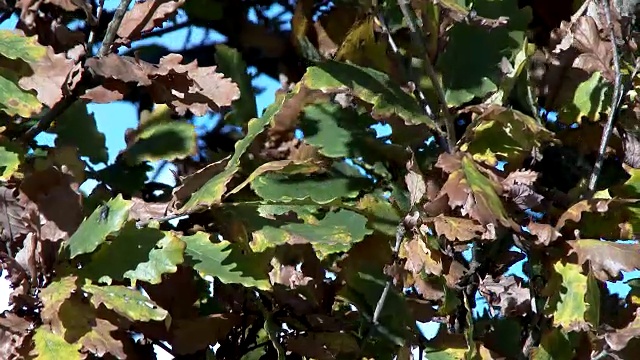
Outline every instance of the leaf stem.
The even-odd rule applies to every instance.
[[[426,41],[418,28],[413,10],[409,8],[409,4],[408,0],[396,0],[409,27],[411,36],[411,41],[419,50],[424,59],[425,69],[427,74],[431,81],[441,107],[445,125],[447,138],[447,147],[445,150],[450,153],[454,150],[456,142],[454,122],[453,118],[449,111],[444,90],[429,57],[427,50],[424,46]]]
[[[100,49],[97,55],[99,57],[105,56],[109,53],[114,42],[119,28],[126,12],[132,0],[121,0],[115,12],[112,20],[109,24],[107,28],[105,36]]]
[[[606,151],[607,145],[612,132],[614,123],[621,101],[621,74],[618,50],[613,25],[611,19],[611,12],[608,0],[601,1],[605,15],[606,23],[609,30],[610,39],[613,53],[613,62],[615,75],[614,84],[614,89],[611,101],[611,107],[608,116],[607,122],[603,131],[602,135],[597,159],[592,170],[589,180],[586,197],[591,198],[595,192],[598,179],[601,173]]]

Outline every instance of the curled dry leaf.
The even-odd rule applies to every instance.
[[[624,244],[598,240],[588,239],[581,239],[579,240],[566,241],[571,248],[570,252],[577,254],[579,262],[583,264],[588,261],[595,277],[602,281],[608,281],[618,279],[621,272],[629,272],[640,268],[640,244]]]
[[[169,0],[149,0],[142,2],[136,2],[131,10],[127,11],[117,32],[118,36],[127,42],[138,39],[141,34],[149,31],[157,27],[161,27],[164,21],[168,19],[176,12],[178,8],[184,4],[185,0],[179,0],[175,1]]]
[[[625,348],[631,339],[640,337],[640,308],[636,309],[635,316],[632,322],[631,322],[625,327],[605,334],[606,343],[610,346],[613,351],[619,351]]]
[[[23,77],[19,80],[19,85],[26,90],[35,90],[39,101],[51,108],[62,99],[66,80],[68,75],[75,64],[63,54],[55,54],[53,48],[47,46],[47,54],[37,63],[31,65],[34,72],[31,76]]]
[[[487,275],[479,285],[478,289],[482,295],[486,298],[489,304],[500,307],[502,314],[506,316],[517,316],[525,314],[530,310],[530,293],[529,289],[522,286],[522,279],[515,276],[501,276],[495,279],[490,275]]]
[[[545,197],[535,192],[533,185],[537,179],[539,173],[529,170],[518,170],[511,173],[502,181],[502,185],[505,191],[506,196],[512,199],[512,200],[519,208],[523,210],[537,207]]]
[[[555,241],[559,237],[563,235],[550,225],[542,223],[538,223],[530,221],[527,227],[530,233],[537,238],[536,244],[546,246]]]
[[[66,240],[78,227],[83,220],[82,203],[82,196],[78,191],[78,185],[72,177],[53,167],[44,170],[35,172],[26,178],[22,183],[20,189],[20,203],[28,210],[39,215],[36,226],[40,229],[40,239],[55,241]]]
[[[99,95],[90,91],[81,97],[98,102],[104,100],[104,92],[110,91],[118,94],[113,97],[122,96],[123,86],[127,83],[135,83],[139,86],[146,88],[155,103],[162,103],[166,104],[179,114],[184,115],[188,110],[197,116],[203,116],[209,111],[217,110],[219,107],[228,106],[241,95],[238,86],[222,74],[215,72],[216,67],[199,67],[196,61],[186,64],[180,64],[183,58],[180,54],[170,54],[161,58],[158,66],[130,57],[111,54],[101,58],[91,58],[86,61],[86,65],[98,78],[104,78]]]
[[[409,191],[410,197],[410,202],[413,207],[419,203],[420,203],[425,194],[426,190],[426,184],[423,176],[418,166],[415,162],[415,157],[412,151],[411,156],[406,165],[407,174],[405,176],[405,182]]]
[[[5,359],[13,359],[20,358],[18,351],[29,332],[29,330],[33,324],[26,319],[18,316],[10,312],[6,311],[0,315],[0,358]]]
[[[613,82],[615,74],[610,65],[614,54],[611,50],[611,43],[605,39],[593,17],[589,16],[581,16],[574,22],[563,21],[560,27],[551,32],[551,41],[550,48],[554,50],[548,55],[549,67],[541,85],[548,93],[546,109],[557,109],[572,99],[574,92],[578,85],[586,80],[592,73],[599,71],[606,80]]]
[[[469,219],[452,217],[445,216],[441,214],[434,218],[433,221],[435,228],[437,234],[443,236],[451,241],[456,240],[463,242],[469,241],[476,238],[481,238],[485,232],[485,228],[474,221]]]
[[[135,220],[145,222],[152,219],[156,219],[161,218],[167,215],[168,205],[167,203],[147,202],[142,199],[134,196],[131,200],[133,204],[129,212],[129,220]]]

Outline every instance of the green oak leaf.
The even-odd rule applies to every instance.
[[[14,143],[8,141],[4,139],[0,139],[0,180],[4,181],[8,181],[15,172],[19,170],[20,164],[24,158],[24,151],[21,147]]]
[[[462,141],[461,150],[471,153],[475,161],[482,161],[491,166],[496,166],[499,160],[506,161],[516,167],[520,167],[525,157],[530,155],[532,149],[554,139],[554,134],[533,118],[518,111],[498,106],[490,106],[482,115],[478,117],[468,126]]]
[[[363,240],[366,235],[371,234],[372,230],[366,228],[367,218],[355,212],[343,209],[336,212],[330,212],[323,219],[314,221],[310,223],[293,223],[285,225],[279,228],[267,227],[253,233],[253,241],[251,245],[254,251],[263,251],[267,248],[286,243],[296,243],[307,242],[311,244],[321,260],[331,254],[348,251],[354,244]]]
[[[78,255],[92,252],[101,244],[105,241],[109,235],[121,229],[127,220],[129,215],[129,211],[133,205],[132,201],[124,200],[120,194],[105,204],[95,209],[91,215],[83,221],[74,234],[64,243],[64,247],[68,249],[70,258],[73,258]]]
[[[152,122],[144,123],[133,143],[129,146],[125,152],[125,158],[132,164],[139,163],[145,161],[171,160],[180,159],[194,155],[197,151],[197,136],[194,125],[183,121],[176,121],[166,122]]]
[[[41,111],[43,106],[33,93],[25,91],[18,86],[18,75],[13,71],[8,69],[0,68],[0,110],[4,111],[7,115],[12,116],[17,115],[26,118],[30,118]]]
[[[465,0],[457,3],[468,8],[472,4],[477,15],[493,19],[505,16],[509,18],[507,25],[492,29],[484,29],[465,22],[458,22],[447,32],[449,39],[444,51],[438,58],[436,67],[442,74],[442,81],[445,89],[448,106],[458,106],[471,100],[475,97],[482,97],[498,89],[498,85],[503,81],[499,66],[504,58],[511,62],[521,48],[526,36],[527,27],[531,16],[529,8],[519,9],[518,4],[510,0]]]
[[[249,121],[246,136],[235,144],[235,150],[233,155],[226,165],[223,171],[218,173],[197,189],[180,209],[181,212],[189,211],[204,206],[209,206],[221,202],[226,190],[227,184],[239,169],[241,157],[255,138],[259,135],[278,113],[286,101],[294,96],[296,92],[293,92],[281,97],[274,103],[268,107],[260,118],[255,118]],[[190,186],[186,182],[183,186]]]
[[[96,286],[87,281],[82,288],[84,291],[91,294],[91,303],[97,308],[102,304],[107,308],[133,321],[161,321],[167,318],[168,312],[160,307],[140,292],[134,289],[128,288],[124,286]]]
[[[38,355],[34,359],[41,360],[58,360],[62,359],[69,360],[79,360],[83,358],[82,354],[80,353],[81,345],[80,343],[69,344],[62,335],[56,334],[51,331],[44,324],[36,329],[33,338],[35,345],[35,351]]]
[[[193,264],[193,268],[202,276],[212,276],[217,277],[222,283],[234,283],[249,287],[255,287],[262,290],[268,290],[271,288],[265,264],[268,264],[269,258],[263,263],[259,257],[260,254],[244,254],[230,242],[223,240],[216,243],[211,242],[207,233],[199,232],[190,236],[183,236],[182,239],[186,245],[185,253]]]
[[[594,72],[589,79],[579,84],[575,91],[572,102],[565,105],[560,109],[558,116],[559,120],[567,124],[580,123],[583,115],[593,121],[599,121],[599,113],[607,111],[611,102],[612,90],[611,85],[602,76],[600,72]]]
[[[417,100],[412,96],[405,92],[384,73],[373,69],[360,67],[356,65],[334,61],[327,61],[316,66],[309,67],[303,77],[302,83],[311,90],[319,90],[325,93],[343,93],[350,90],[350,94],[365,102],[373,105],[372,114],[376,119],[384,119],[395,114],[403,119],[405,123],[413,125],[425,124],[434,130],[438,126],[425,115]]]
[[[108,162],[108,154],[106,146],[106,139],[104,134],[98,131],[94,115],[89,113],[86,104],[82,101],[77,101],[57,118],[53,127],[50,132],[57,135],[55,142],[56,147],[69,146],[77,147],[79,155],[88,157],[92,163],[104,163]]]
[[[537,348],[533,349],[531,359],[534,360],[569,360],[574,359],[574,350],[572,345],[566,334],[561,330],[557,328],[551,328],[542,334],[540,344]]]
[[[217,44],[215,56],[217,67],[217,71],[223,73],[226,77],[230,78],[237,84],[240,89],[240,97],[232,103],[232,111],[225,116],[226,123],[241,126],[253,118],[257,117],[257,111],[256,100],[253,89],[251,76],[247,72],[247,65],[243,60],[241,54],[235,49],[231,48],[224,44]]]
[[[46,47],[38,43],[37,36],[32,36],[28,37],[19,34],[12,30],[0,30],[0,55],[13,60],[20,59],[26,62],[31,63],[37,62],[46,55]]]
[[[119,232],[117,236],[92,255],[90,262],[79,271],[82,275],[93,280],[110,284],[113,279],[119,281],[129,278],[135,286],[136,281],[142,281],[158,285],[162,280],[162,274],[173,273],[177,271],[177,265],[181,264],[184,260],[183,256],[185,244],[173,233],[152,228],[144,228],[138,229],[132,221]]]
[[[251,184],[252,189],[261,197],[265,200],[279,202],[285,202],[309,200],[317,204],[327,204],[337,199],[344,198],[352,198],[358,195],[361,190],[371,182],[363,177],[356,177],[340,175],[331,176],[324,174],[305,175],[303,174],[296,174],[288,176],[276,173],[269,173],[257,177]]]
[[[43,289],[39,297],[43,306],[42,315],[43,319],[50,320],[57,316],[61,306],[72,294],[77,289],[76,278],[75,276],[68,276],[61,279],[58,279],[50,283],[47,287]]]
[[[553,324],[560,327],[566,331],[584,331],[598,324],[599,308],[599,300],[595,303],[589,303],[599,298],[599,290],[596,282],[592,275],[586,275],[582,274],[582,266],[577,264],[561,261],[557,261],[553,266],[555,271],[552,275],[546,291],[550,296],[545,312],[550,315],[553,315]]]

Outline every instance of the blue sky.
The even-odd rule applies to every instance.
[[[88,104],[89,111],[94,113],[99,130],[105,134],[110,163],[114,160],[116,156],[125,146],[124,133],[127,128],[133,128],[137,126],[137,110],[133,105],[123,102],[116,102],[109,104]],[[172,50],[179,51],[185,47],[195,44],[199,44],[203,41],[210,43],[224,41],[224,37],[213,31],[206,32],[202,29],[193,29],[191,32],[185,28],[159,37],[146,39],[144,41],[134,42],[134,46],[146,45],[157,43],[162,44]],[[275,80],[263,75],[256,78],[255,84],[266,90],[257,97],[259,115],[264,108],[273,102],[275,97],[274,93],[281,85]],[[8,284],[5,279],[0,279],[0,310],[8,301]],[[421,329],[428,338],[434,336],[438,328],[437,324],[420,324]],[[614,291],[624,295],[629,290],[629,286],[619,282],[609,287]],[[210,117],[202,117],[195,124],[199,126],[212,127],[215,120]],[[170,172],[166,168],[157,180],[172,184],[173,180]],[[0,29],[14,29],[17,20],[15,16],[1,24]],[[53,144],[54,137],[49,134],[43,134],[36,139],[43,144]],[[511,268],[510,273],[522,277],[522,261]],[[114,0],[108,0],[104,3],[107,10],[114,9],[120,1]],[[82,185],[82,191],[89,191],[95,186],[95,182],[89,181]],[[387,127],[376,128],[381,135],[389,131]],[[168,355],[160,349],[159,354],[161,359],[169,359]],[[625,280],[638,276],[639,272],[625,275]],[[180,22],[184,16],[178,16]],[[484,299],[478,298],[480,304]],[[275,14],[279,9],[273,9]],[[97,170],[103,166],[96,166]]]

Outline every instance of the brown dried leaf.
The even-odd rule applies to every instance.
[[[77,228],[83,219],[82,204],[82,196],[78,190],[78,185],[72,177],[53,167],[45,169],[31,174],[21,183],[19,201],[27,210],[40,215],[37,221],[40,231],[39,238],[54,241],[66,240]]]
[[[434,218],[433,221],[437,235],[445,236],[450,241],[458,240],[464,242],[469,241],[473,239],[482,237],[485,231],[484,227],[472,220],[461,218],[451,217],[445,216],[441,214]]]
[[[136,2],[131,10],[127,11],[117,32],[119,37],[129,41],[138,39],[142,33],[149,31],[157,27],[161,27],[164,21],[168,19],[176,12],[178,8],[184,4],[185,0],[150,0],[142,2]]]
[[[0,359],[15,359],[19,358],[19,350],[23,344],[25,338],[28,334],[32,323],[27,320],[5,310],[0,317]]]
[[[426,191],[426,184],[423,176],[418,166],[415,162],[415,157],[412,151],[411,156],[406,165],[407,174],[405,176],[405,182],[407,186],[410,196],[410,200],[411,206],[415,206],[415,205],[420,203]]]
[[[541,245],[547,246],[551,243],[555,241],[559,237],[563,235],[550,225],[546,224],[537,223],[530,221],[527,227],[532,235],[536,236],[537,238],[536,244]]]
[[[180,204],[190,197],[195,191],[199,189],[214,176],[224,170],[231,156],[227,157],[214,163],[208,165],[194,173],[181,179],[182,184],[173,190],[173,201],[174,209],[177,209],[176,205]]]
[[[591,268],[595,277],[602,281],[607,281],[619,279],[622,271],[629,272],[640,268],[640,244],[624,244],[598,240],[588,239],[566,241],[571,248],[569,253],[576,253],[580,264],[584,264],[588,260]]]
[[[351,334],[343,332],[313,332],[298,336],[289,339],[287,343],[287,349],[301,355],[320,360],[325,360],[336,359],[341,354],[354,354],[358,352],[359,348],[357,340]]]
[[[237,314],[214,314],[197,318],[189,319],[179,319],[175,321],[175,327],[172,332],[173,336],[172,344],[175,353],[181,355],[190,354],[214,344],[219,340],[224,338],[227,334],[240,320]]]
[[[528,313],[531,308],[530,303],[531,298],[529,289],[522,286],[522,280],[515,276],[501,276],[495,280],[491,275],[487,275],[479,285],[478,289],[482,295],[486,298],[489,304],[500,307],[502,314],[506,316],[519,316]]]
[[[640,337],[640,309],[636,309],[635,318],[625,328],[619,329],[614,330],[616,331],[605,333],[605,339],[607,343],[613,351],[619,351],[625,348],[631,339]]]
[[[510,173],[502,182],[503,187],[507,190],[512,187],[518,184],[529,186],[533,185],[537,179],[538,173],[534,171],[530,170],[517,170]]]
[[[113,338],[111,332],[118,330],[118,327],[112,324],[107,320],[99,318],[92,319],[92,325],[90,331],[83,335],[79,341],[82,345],[83,350],[89,352],[94,355],[101,358],[107,354],[111,354],[119,359],[127,359],[122,342]]]
[[[443,271],[443,266],[440,252],[428,248],[424,241],[417,237],[404,242],[404,252],[407,259],[405,265],[405,269],[417,276],[424,270],[427,274],[442,275]]]
[[[33,230],[29,224],[22,217],[26,209],[20,203],[16,197],[17,193],[17,189],[3,186],[0,189],[0,212],[5,215],[0,217],[0,225],[2,228],[2,239],[5,241],[21,241],[27,234]]]
[[[183,57],[178,54],[170,54],[161,58],[158,66],[130,57],[110,54],[101,58],[91,58],[86,61],[86,65],[97,77],[101,77],[107,80],[111,79],[119,81],[112,83],[105,81],[100,85],[105,89],[120,93],[121,88],[117,89],[110,87],[113,85],[131,82],[147,88],[155,103],[165,103],[180,115],[184,115],[188,109],[196,116],[203,116],[209,111],[216,111],[219,107],[228,106],[241,95],[237,85],[220,73],[215,72],[216,67],[199,67],[196,61],[186,64],[181,64]],[[90,92],[85,93],[82,98],[97,101],[104,97],[104,93],[100,91],[100,98],[92,98],[97,94]]]
[[[167,215],[167,210],[169,205],[167,203],[151,202],[147,202],[142,199],[137,197],[134,197],[130,200],[134,203],[129,212],[129,220],[147,221],[151,219],[157,219],[163,217]]]
[[[612,60],[611,44],[605,34],[601,33],[596,22],[593,17],[587,15],[577,18],[575,22],[562,21],[559,28],[552,31],[549,47],[554,50],[548,54],[549,67],[541,84],[541,93],[547,93],[547,102],[544,108],[551,109],[558,109],[571,100],[578,85],[584,81],[594,72],[599,71],[606,80],[613,82],[615,74],[610,65]]]
[[[51,47],[47,47],[47,54],[37,63],[32,65],[34,72],[31,76],[23,77],[19,80],[19,86],[26,90],[35,90],[39,101],[51,108],[62,99],[65,81],[69,73],[74,65],[74,61],[67,59],[64,53],[56,54]]]

